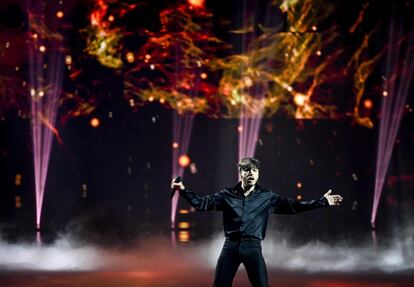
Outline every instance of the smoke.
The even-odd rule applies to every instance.
[[[356,246],[345,241],[328,243],[324,242],[311,242],[298,246],[290,243],[286,235],[276,234],[271,238],[266,238],[262,245],[263,253],[268,268],[290,271],[313,272],[362,272],[367,271],[398,272],[414,269],[414,238],[411,232],[406,233],[405,239],[393,240],[386,246],[379,247],[376,243],[372,241],[361,243]],[[200,247],[203,259],[214,269],[223,241],[222,236],[218,236],[210,242]]]
[[[0,241],[0,270],[64,271],[127,271],[140,270],[142,276],[150,276],[150,274],[171,273],[190,272],[200,270],[213,270],[224,241],[222,234],[217,234],[209,240],[173,245],[168,237],[156,237],[138,241],[126,248],[106,247],[77,242],[69,236],[60,236],[53,244],[19,243],[11,243]],[[312,242],[302,245],[294,245],[281,235],[266,238],[263,244],[263,253],[269,269],[292,271],[317,272],[360,272],[376,270],[387,273],[403,271],[414,268],[414,242],[412,233],[403,239],[395,240],[383,247],[375,246],[372,241],[355,246],[345,242]]]
[[[37,245],[36,243],[30,244],[13,244],[2,242],[0,242],[0,269],[13,270],[37,270],[42,271],[46,270],[53,271],[63,270],[72,271],[84,271],[96,268],[99,266],[95,262],[99,262],[100,252],[95,248],[87,246],[79,247],[75,246],[69,241],[65,239],[60,239],[52,245],[48,246]]]

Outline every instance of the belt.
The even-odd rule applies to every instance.
[[[226,240],[234,241],[238,242],[247,241],[261,241],[260,239],[255,237],[249,236],[233,236],[229,237],[226,237]]]

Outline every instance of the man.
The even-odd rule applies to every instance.
[[[320,198],[309,201],[299,201],[289,198],[283,198],[276,193],[262,187],[257,183],[259,176],[259,161],[254,158],[244,158],[239,163],[238,167],[241,181],[235,186],[210,195],[200,196],[185,188],[182,182],[172,182],[171,188],[179,189],[182,196],[196,209],[200,211],[211,210],[223,211],[224,230],[226,239],[217,263],[214,283],[214,287],[226,287],[231,286],[234,277],[240,264],[243,263],[247,272],[249,279],[253,287],[268,287],[267,271],[261,249],[261,242],[265,236],[269,212],[290,214],[327,206],[339,205],[343,199],[340,195],[331,195],[331,189]]]

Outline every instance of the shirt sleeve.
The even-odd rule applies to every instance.
[[[316,208],[329,206],[327,199],[323,196],[319,198],[313,200],[307,201],[299,201],[292,198],[286,197],[287,198],[282,197],[278,194],[272,192],[271,197],[271,212],[279,214],[292,214],[305,211],[311,210]]]
[[[197,210],[199,211],[203,211],[214,210],[221,211],[223,210],[224,198],[224,190],[216,193],[203,196],[198,195],[188,189],[183,189],[185,190],[180,190],[180,195],[184,197],[189,203],[192,206]]]

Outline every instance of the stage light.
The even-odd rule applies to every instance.
[[[205,73],[201,73],[200,77],[203,79],[207,79],[208,75]]]
[[[319,56],[323,55],[321,54],[323,53],[319,50],[315,53]]]
[[[384,184],[386,180],[387,173],[394,147],[403,115],[404,106],[408,97],[414,71],[414,57],[411,51],[411,44],[404,48],[404,45],[398,45],[398,50],[388,49],[386,64],[386,70],[383,77],[383,80],[390,79],[394,69],[400,66],[403,61],[405,72],[396,84],[391,81],[385,83],[387,90],[383,91],[383,96],[381,100],[381,107],[379,125],[379,131],[375,179],[374,196],[371,217],[371,226],[375,230],[376,218]],[[393,21],[389,27],[390,44],[401,38],[401,27],[395,27]],[[413,43],[414,37],[411,33],[408,43]],[[384,94],[386,91],[386,97]]]
[[[154,70],[155,69],[155,65],[153,64],[151,64],[150,67],[151,70]]]
[[[87,198],[87,185],[86,184],[82,184],[82,196],[83,198]]]
[[[178,237],[179,241],[180,242],[184,243],[189,242],[190,238],[190,233],[187,231],[181,231],[178,233]]]
[[[115,18],[113,15],[110,15],[108,18],[109,21],[112,22],[116,19]]]
[[[173,148],[176,149],[180,146],[179,145],[177,142],[174,142],[172,145]]]
[[[384,90],[382,94],[384,97],[388,96],[388,92]]]
[[[126,55],[127,62],[129,63],[133,63],[135,59],[134,56],[135,55],[131,52],[128,52]]]
[[[55,127],[62,84],[63,76],[65,70],[63,66],[64,62],[63,49],[55,49],[51,54],[46,54],[47,49],[42,43],[38,45],[36,41],[30,42],[28,42],[29,71],[30,87],[34,88],[30,90],[31,98],[30,106],[31,110],[31,127],[33,154],[34,178],[36,201],[36,227],[40,230],[41,223],[43,199],[45,194],[49,164],[54,134],[60,140],[58,132]],[[41,1],[29,1],[28,11],[41,11],[42,7]],[[28,27],[35,27],[36,23],[32,22],[37,17],[29,17]],[[35,39],[41,38],[35,33],[31,36]],[[48,87],[47,92],[41,88],[37,87]],[[44,70],[46,66],[48,70],[46,74]]]
[[[297,182],[296,186],[297,186],[298,189],[302,188],[303,186],[301,182]]]
[[[298,200],[302,200],[303,196],[302,198],[302,194],[301,196],[300,194],[296,196],[297,201]]]
[[[62,11],[58,11],[56,14],[56,17],[59,18],[63,18],[64,14]]]
[[[366,109],[371,109],[373,107],[373,103],[370,99],[366,99],[363,104]]]
[[[179,222],[178,227],[181,229],[186,229],[190,228],[190,224],[187,222]]]
[[[178,160],[179,165],[184,168],[188,166],[190,163],[190,158],[186,155],[181,155]]]
[[[312,30],[315,31],[317,31],[317,26],[313,25],[315,26],[312,26]]]
[[[242,133],[243,131],[243,126],[241,125],[239,125],[237,129],[239,133]]]
[[[151,102],[155,101],[154,100],[154,97],[152,96],[151,96],[147,99]]]
[[[15,196],[15,207],[18,209],[22,207],[21,201],[21,197],[19,196]]]
[[[15,184],[16,186],[20,186],[21,185],[21,181],[22,177],[20,174],[16,174],[15,179]]]
[[[95,128],[97,128],[100,124],[100,123],[99,119],[95,117],[96,118],[92,118],[90,122],[90,125]]]
[[[164,104],[165,103],[165,99],[164,98],[160,98],[159,100],[161,104]]]
[[[189,214],[189,210],[187,209],[180,209],[179,212],[179,214]]]

